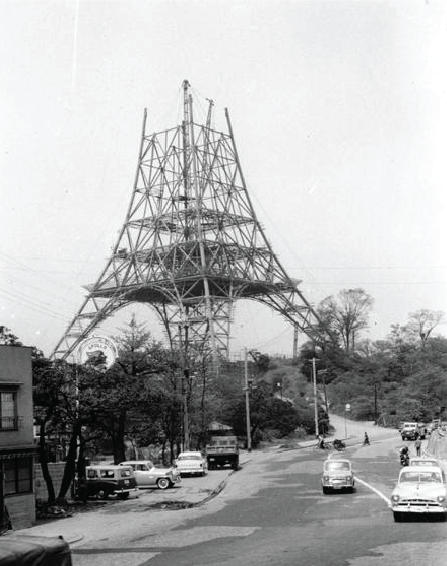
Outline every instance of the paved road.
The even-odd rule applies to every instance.
[[[222,566],[257,565],[294,566],[301,564],[308,566],[341,566],[412,565],[445,566],[447,558],[447,524],[433,521],[414,521],[395,524],[385,501],[390,495],[400,468],[396,451],[402,442],[396,431],[371,432],[373,443],[368,447],[360,446],[363,428],[358,438],[350,438],[347,453],[353,462],[358,481],[356,493],[324,496],[319,485],[319,478],[325,453],[310,446],[290,449],[278,448],[262,453],[256,452],[240,471],[229,476],[224,491],[200,507],[180,510],[156,510],[144,504],[145,498],[111,505],[104,511],[87,515],[90,527],[84,533],[84,538],[72,545],[75,566],[125,565],[130,566],[194,566],[207,565]],[[94,517],[102,523],[94,530]]]

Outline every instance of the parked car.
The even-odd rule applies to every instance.
[[[187,475],[199,475],[204,476],[207,472],[207,464],[206,460],[203,456],[200,451],[186,451],[180,453],[174,463],[178,471],[182,476]]]
[[[323,493],[326,494],[333,490],[347,490],[352,493],[354,491],[355,481],[351,463],[348,459],[334,458],[329,458],[324,462],[323,473],[321,479]]]
[[[418,457],[410,458],[409,462],[409,466],[433,466],[438,467],[442,470],[442,467],[439,461],[439,460],[422,456],[423,457]]]
[[[446,499],[447,493],[442,470],[437,466],[423,466],[410,466],[401,470],[397,484],[391,495],[391,506],[395,522],[401,521],[405,514],[413,513],[424,514],[431,514],[435,513],[440,514],[445,521],[447,506]]]
[[[105,465],[94,465],[86,467],[86,474],[85,481],[78,482],[77,491],[78,498],[85,499],[91,496],[97,496],[106,499],[111,495],[115,495],[121,499],[127,499],[130,493],[137,491],[135,475],[131,466]]]
[[[181,481],[181,475],[175,467],[165,468],[154,466],[153,462],[149,460],[133,460],[131,461],[126,461],[121,463],[120,466],[129,466],[133,469],[136,479],[136,483],[139,488],[145,487],[149,488],[156,487],[163,490],[172,487]]]
[[[64,540],[62,536],[56,537],[49,537],[32,535],[16,534],[1,536],[0,551],[0,564],[7,566],[19,565],[24,566],[49,565],[54,566],[72,566],[72,560],[71,551],[68,542]]]

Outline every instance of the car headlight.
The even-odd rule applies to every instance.
[[[399,500],[399,496],[395,494],[391,496],[391,500],[394,502],[398,502]]]
[[[324,481],[329,481],[330,480],[330,476],[323,476]]]
[[[446,497],[441,495],[442,496],[438,496],[437,498],[438,502],[444,502],[446,499]]]

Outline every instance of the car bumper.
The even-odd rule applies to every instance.
[[[333,489],[343,489],[350,488],[354,487],[354,481],[352,480],[331,480],[327,481],[323,481],[322,484],[323,487]]]
[[[123,488],[115,489],[114,488],[113,493],[117,494],[122,493],[129,493],[136,492],[140,489],[137,487],[130,487],[128,488]]]
[[[410,505],[406,504],[395,505],[391,505],[392,512],[407,513],[417,513],[421,514],[432,513],[446,513],[447,511],[446,507],[439,505],[435,503],[429,504],[414,504],[414,503]]]

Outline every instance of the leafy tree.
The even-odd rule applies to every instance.
[[[14,335],[10,329],[4,326],[0,326],[0,344],[2,345],[19,346],[23,346],[22,342],[18,339],[18,337]]]
[[[341,290],[336,297],[330,296],[323,300],[319,305],[318,312],[324,326],[330,329],[331,334],[340,338],[346,353],[355,350],[355,342],[361,330],[367,328],[369,313],[373,303],[372,297],[361,288]]]
[[[409,314],[408,330],[419,338],[422,346],[425,346],[433,331],[442,321],[444,318],[444,311],[437,311],[426,309],[420,309]]]

